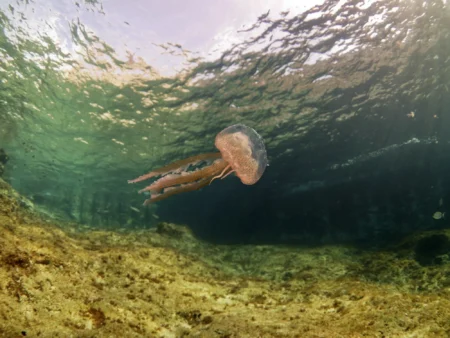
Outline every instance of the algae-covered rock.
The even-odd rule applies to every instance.
[[[163,222],[162,222],[157,225],[156,232],[159,234],[167,236],[175,239],[188,238],[193,239],[193,237],[192,232],[188,229],[190,228],[179,226],[174,224]]]
[[[450,292],[450,230],[440,230],[438,231],[430,231],[413,234],[407,237],[400,242],[382,250],[362,252],[359,260],[349,267],[348,275],[361,280],[391,285],[413,292],[421,291],[430,292]]]
[[[14,222],[18,221],[26,223],[34,219],[36,221],[40,220],[41,221],[43,220],[42,215],[35,211],[33,203],[31,201],[17,193],[10,185],[0,178],[0,217],[6,217],[9,222]]]

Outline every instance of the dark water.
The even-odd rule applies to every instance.
[[[49,32],[34,29],[39,14],[47,11],[43,1],[14,1],[0,6],[0,146],[9,155],[3,177],[35,204],[62,218],[107,228],[150,228],[161,220],[187,224],[200,236],[214,242],[248,243],[275,242],[293,243],[354,242],[370,246],[382,244],[417,230],[448,227],[448,220],[432,218],[435,211],[448,211],[450,199],[450,9],[444,1],[327,1],[300,14],[267,12],[254,19],[254,24],[241,31],[242,39],[214,60],[203,59],[174,41],[163,46],[166,54],[186,54],[185,69],[172,77],[161,74],[156,67],[135,55],[124,57],[93,33],[82,19],[90,15],[100,22],[111,20],[98,1],[60,2],[74,16],[39,22],[67,32],[66,51]],[[265,141],[270,165],[259,182],[252,186],[244,186],[235,176],[219,180],[199,191],[178,195],[144,208],[138,190],[146,185],[128,185],[127,181],[160,166],[194,155],[214,151],[214,136],[224,128],[238,122],[258,131]]]

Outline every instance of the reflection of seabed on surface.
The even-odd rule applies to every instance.
[[[376,158],[385,154],[392,151],[396,150],[405,146],[408,146],[416,144],[430,144],[438,142],[436,137],[431,137],[427,139],[420,140],[416,138],[413,138],[403,143],[399,144],[394,144],[372,152],[365,154],[360,155],[348,160],[343,163],[339,164],[335,164],[330,167],[331,170],[339,169],[363,162],[369,160]]]

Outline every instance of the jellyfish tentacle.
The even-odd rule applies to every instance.
[[[221,179],[223,179],[230,175],[231,174],[236,172],[236,170],[232,170],[227,173],[225,174],[227,175],[222,176]]]
[[[202,169],[197,170],[192,172],[183,172],[180,174],[173,174],[167,175],[159,179],[147,187],[139,191],[141,193],[147,191],[158,191],[164,188],[193,182],[203,178],[208,178],[218,173],[224,169],[228,164],[224,160],[220,159],[214,162],[210,165]]]
[[[211,160],[216,159],[221,157],[221,153],[208,153],[192,156],[188,158],[182,160],[176,161],[168,165],[154,170],[144,175],[140,176],[136,179],[128,180],[128,183],[136,183],[157,176],[163,175],[178,169],[182,170],[188,167],[189,165],[199,161]]]
[[[215,176],[210,180],[209,185],[217,178],[219,178],[223,176],[225,172],[231,168],[231,165],[228,165],[228,167],[227,165],[219,175]]]

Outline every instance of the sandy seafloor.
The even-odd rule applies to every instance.
[[[290,337],[450,337],[450,268],[445,251],[447,235],[445,231],[416,234],[383,251],[364,251],[350,246],[328,246],[309,248],[278,246],[221,246],[208,244],[196,239],[186,226],[162,223],[152,230],[127,232],[100,231],[60,222],[39,214],[33,205],[0,180],[0,337]]]

